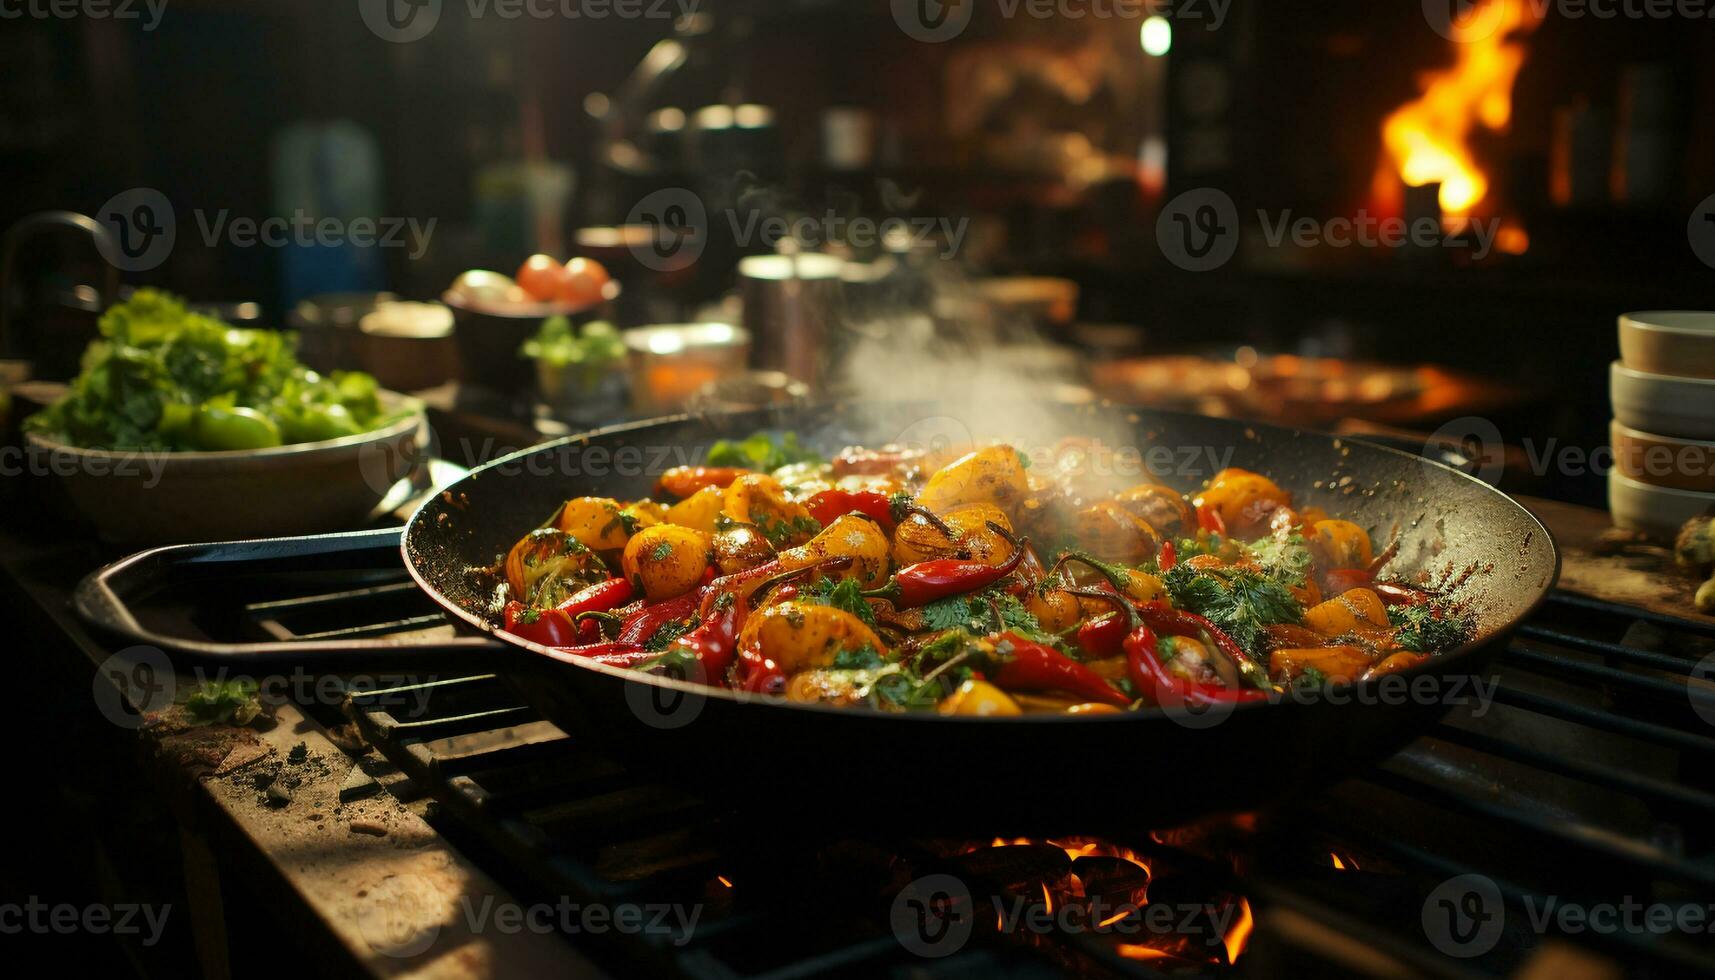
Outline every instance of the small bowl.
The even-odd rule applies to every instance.
[[[383,428],[337,439],[245,451],[119,452],[75,447],[32,433],[27,435],[28,451],[38,457],[64,499],[108,541],[128,545],[221,541],[330,532],[358,528],[400,479],[408,475],[427,442],[426,423],[420,409]],[[383,392],[383,404],[392,409],[410,404],[398,394]]]
[[[1634,369],[1616,361],[1611,365],[1610,388],[1614,415],[1621,424],[1633,429],[1685,439],[1715,439],[1715,379],[1677,377],[1650,373]]]
[[[357,362],[361,369],[375,377],[382,386],[398,391],[419,391],[441,385],[452,379],[457,373],[457,350],[452,338],[453,318],[449,309],[440,303],[384,302],[359,320],[356,342]]]
[[[1622,314],[1617,321],[1622,362],[1629,368],[1654,374],[1692,378],[1715,379],[1715,312],[1689,311],[1650,311]]]
[[[1683,439],[1659,435],[1630,428],[1617,421],[1611,423],[1610,434],[1615,468],[1631,480],[1654,486],[1715,494],[1715,441]]]
[[[720,322],[664,324],[641,327],[623,332],[630,364],[633,412],[646,417],[682,410],[688,401],[708,384],[744,371],[751,346],[751,334],[743,328]]]
[[[1615,468],[1608,475],[1609,508],[1615,525],[1622,528],[1643,531],[1661,539],[1671,540],[1686,521],[1715,510],[1715,493],[1697,492],[1656,486],[1631,479]]]
[[[581,307],[569,304],[543,303],[494,306],[471,303],[467,297],[451,290],[443,294],[442,301],[455,312],[453,337],[458,350],[461,380],[467,384],[505,393],[530,391],[534,383],[535,369],[532,362],[518,353],[523,342],[533,336],[543,320],[553,315],[565,315],[576,325],[608,317],[621,288],[618,282],[610,280],[603,288],[603,300]]]

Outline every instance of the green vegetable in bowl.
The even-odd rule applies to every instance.
[[[606,321],[594,321],[585,325],[580,332],[566,316],[556,315],[545,319],[534,336],[525,341],[519,349],[520,356],[545,363],[557,369],[581,371],[580,381],[587,387],[594,387],[605,374],[626,357],[626,347],[616,328]]]
[[[325,377],[304,367],[294,356],[294,335],[265,330],[235,328],[219,320],[190,312],[179,298],[158,290],[140,289],[126,302],[110,307],[99,321],[100,337],[85,351],[81,372],[64,398],[25,421],[25,430],[82,447],[113,450],[178,451],[249,450],[356,435],[392,423],[401,414],[383,409],[376,380],[366,374],[337,372]]]

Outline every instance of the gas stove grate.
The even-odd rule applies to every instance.
[[[1531,926],[1549,900],[1589,908],[1625,898],[1674,910],[1715,900],[1715,786],[1715,698],[1698,685],[1715,631],[1704,625],[1558,592],[1497,659],[1498,684],[1485,704],[1461,708],[1377,770],[1239,821],[1140,835],[1123,843],[1142,856],[1250,898],[1256,929],[1237,972],[1276,976],[1333,964],[1364,974],[1501,975],[1594,957],[1644,976],[1715,971],[1715,947],[1706,936]],[[626,769],[533,716],[501,678],[484,675],[435,682],[433,698],[415,699],[416,687],[353,695],[348,712],[382,753],[439,802],[455,823],[543,893],[583,903],[700,903],[708,912],[690,937],[667,935],[625,944],[621,956],[686,977],[911,972],[942,976],[1078,972],[1149,976],[1165,961],[1137,959],[1086,933],[1049,944],[990,935],[945,960],[923,960],[906,951],[890,932],[886,897],[901,877],[948,869],[972,878],[969,855],[938,841],[832,841],[745,832],[745,815],[724,811]],[[1433,945],[1424,907],[1442,881],[1477,874],[1504,904],[1505,931],[1481,956],[1448,958]],[[862,878],[841,863],[846,852],[868,854],[875,881],[829,883],[831,873]],[[421,718],[398,714],[398,703],[427,705]],[[1219,956],[1195,972],[1223,972]]]

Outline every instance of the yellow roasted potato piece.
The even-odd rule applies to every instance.
[[[1366,626],[1387,628],[1390,624],[1385,604],[1373,590],[1358,587],[1308,609],[1303,616],[1305,625],[1323,635],[1340,636]]]
[[[1315,523],[1307,543],[1322,569],[1354,569],[1367,568],[1373,560],[1373,546],[1368,533],[1359,525],[1345,520],[1325,519]]]
[[[1078,511],[1073,522],[1073,536],[1082,548],[1101,560],[1117,564],[1134,565],[1153,558],[1160,549],[1161,537],[1150,524],[1115,501],[1102,501]]]
[[[1375,657],[1365,649],[1355,646],[1334,646],[1330,647],[1277,649],[1270,654],[1270,676],[1280,681],[1290,681],[1313,667],[1331,681],[1349,681],[1362,676],[1370,667]]]
[[[939,469],[929,477],[917,499],[918,504],[942,516],[961,504],[990,503],[1010,512],[1030,494],[1026,472],[1017,450],[1010,446],[997,445],[969,453]]]
[[[858,682],[849,673],[820,670],[808,670],[793,675],[788,679],[783,694],[788,701],[800,703],[817,703],[847,706],[860,702]]]
[[[622,513],[629,515],[639,522],[639,527],[663,523],[668,507],[663,504],[648,498],[644,498],[633,502],[623,509]]]
[[[965,681],[950,695],[939,703],[938,708],[940,714],[950,716],[987,717],[1012,716],[1022,715],[1022,709],[1016,701],[995,685],[981,680],[971,679]]]
[[[848,557],[854,560],[850,567],[831,576],[837,578],[855,578],[866,588],[877,588],[888,578],[890,546],[887,536],[873,520],[849,513],[838,518],[805,545],[779,553],[781,571],[800,569],[834,558]]]
[[[772,546],[753,525],[728,522],[714,533],[713,540],[713,553],[721,575],[732,575],[767,563],[775,558],[776,552]]]
[[[664,523],[641,530],[627,542],[622,558],[622,566],[625,576],[651,601],[658,601],[687,593],[700,582],[710,564],[710,540],[698,531]]]
[[[749,617],[740,633],[739,644],[741,649],[754,650],[775,663],[788,675],[812,669],[829,667],[838,653],[870,647],[879,652],[886,649],[885,644],[864,622],[854,615],[833,607],[788,601],[773,605]]]
[[[1182,494],[1166,486],[1145,483],[1132,487],[1116,495],[1113,502],[1145,521],[1160,534],[1167,537],[1194,537],[1198,528],[1194,513]]]
[[[568,500],[562,508],[557,523],[559,529],[571,535],[588,548],[599,551],[622,549],[635,529],[657,523],[648,514],[633,507],[627,508],[610,498],[581,497]]]
[[[974,503],[955,507],[939,517],[954,532],[951,538],[922,514],[911,514],[895,528],[892,554],[895,563],[904,566],[927,560],[950,557],[960,552],[967,552],[973,560],[995,565],[1003,564],[1012,554],[1013,546],[1006,537],[987,525],[992,522],[1010,533],[1014,527],[1004,511],[991,503]]]
[[[1266,476],[1230,467],[1217,473],[1208,486],[1193,502],[1199,508],[1211,508],[1220,516],[1229,533],[1245,538],[1267,527],[1272,512],[1280,506],[1291,506],[1291,496]]]
[[[724,489],[716,486],[705,486],[667,509],[661,522],[688,528],[711,535],[715,532],[717,519],[721,515],[724,502]]]
[[[805,543],[816,533],[818,526],[805,507],[791,498],[779,481],[765,474],[749,474],[736,480],[726,488],[723,500],[723,512],[734,521],[754,525],[777,549]]]

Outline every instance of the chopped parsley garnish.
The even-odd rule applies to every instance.
[[[848,578],[836,581],[824,576],[801,588],[796,599],[800,602],[830,606],[852,614],[872,628],[878,624],[873,610],[861,594],[861,586],[857,580]]]
[[[1292,686],[1302,688],[1322,688],[1328,684],[1326,673],[1315,667],[1308,665],[1294,681]]]
[[[698,624],[696,616],[686,619],[669,621],[661,626],[644,642],[644,649],[648,651],[662,651],[667,649],[673,641],[695,629]]]
[[[1304,584],[1313,559],[1301,533],[1293,532],[1283,538],[1270,537],[1251,543],[1247,548],[1267,574],[1289,585],[1300,586]]]
[[[771,518],[767,515],[759,515],[756,525],[761,534],[776,548],[789,547],[794,541],[802,537],[811,537],[822,530],[821,524],[812,517],[806,516],[795,517],[789,520],[784,518]]]
[[[1395,640],[1405,650],[1421,653],[1436,653],[1453,648],[1472,640],[1476,632],[1474,619],[1468,614],[1457,612],[1441,602],[1413,606],[1395,606],[1388,609],[1389,620],[1396,627]]]
[[[1206,617],[1252,655],[1260,657],[1266,653],[1263,626],[1299,622],[1303,606],[1283,582],[1263,573],[1238,567],[1197,570],[1180,563],[1162,577],[1175,606]]]
[[[658,562],[666,560],[672,553],[672,546],[669,541],[663,540],[651,551],[650,555],[651,559]]]
[[[879,651],[869,644],[854,650],[843,650],[836,654],[830,665],[831,670],[869,670],[883,667],[886,662]]]
[[[1040,624],[1017,598],[996,588],[980,592],[941,599],[922,607],[925,628],[931,630],[965,630],[972,633],[983,634],[1000,630],[1011,630],[1033,640],[1052,639],[1043,636]],[[995,622],[998,611],[999,623]]]

